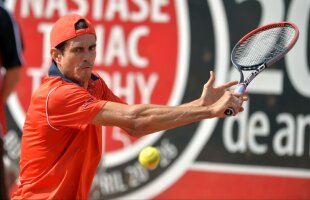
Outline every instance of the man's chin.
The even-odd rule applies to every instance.
[[[79,80],[81,80],[81,82],[83,82],[88,81],[91,77],[91,73],[88,74],[84,76],[81,76]]]

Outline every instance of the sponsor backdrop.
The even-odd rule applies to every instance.
[[[5,146],[7,154],[4,159],[7,166],[11,192],[16,187],[17,181],[21,131],[32,93],[40,84],[50,64],[49,47],[49,32],[53,23],[61,16],[69,12],[76,12],[89,18],[96,25],[97,39],[97,52],[96,69],[106,81],[110,88],[130,104],[137,103],[149,103],[175,105],[187,102],[199,97],[204,83],[208,80],[210,69],[216,72],[216,85],[229,80],[238,79],[238,75],[230,62],[230,52],[234,44],[247,32],[261,25],[276,21],[292,21],[300,28],[300,38],[294,49],[271,69],[264,71],[249,88],[250,101],[244,105],[246,110],[237,117],[207,120],[179,128],[161,132],[138,139],[129,137],[120,129],[113,127],[104,127],[104,155],[93,183],[90,199],[227,199],[310,199],[310,105],[309,26],[310,0],[116,0],[6,0],[6,5],[17,18],[23,32],[25,48],[24,56],[26,61],[23,71],[23,78],[15,93],[10,96],[7,106],[9,123],[9,129],[5,138]],[[162,157],[159,167],[155,170],[149,171],[141,167],[137,162],[137,154],[146,145],[154,145],[160,149]]]

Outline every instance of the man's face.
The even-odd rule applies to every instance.
[[[82,85],[89,80],[93,67],[96,55],[96,39],[94,35],[90,34],[85,34],[72,39],[67,41],[64,51],[58,64],[61,71],[66,77],[76,82],[78,82]]]

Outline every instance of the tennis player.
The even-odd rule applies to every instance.
[[[33,94],[24,125],[21,148],[20,171],[20,184],[18,189],[13,195],[12,199],[87,199],[95,173],[101,158],[102,150],[101,126],[117,126],[123,129],[133,136],[140,137],[158,131],[173,128],[208,118],[224,117],[224,111],[230,107],[239,112],[243,111],[242,103],[247,100],[247,95],[234,94],[226,89],[238,83],[235,81],[226,83],[217,88],[213,86],[215,79],[213,72],[210,73],[210,79],[205,85],[200,98],[192,102],[180,106],[146,105],[128,105],[121,101],[107,86],[102,78],[92,71],[96,55],[96,34],[93,26],[87,19],[76,14],[68,14],[61,18],[54,24],[50,35],[52,63],[47,76],[37,91]]]

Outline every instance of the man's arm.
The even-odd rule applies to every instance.
[[[247,100],[247,96],[236,94],[232,94],[234,93],[226,90],[237,82],[230,82],[218,87],[213,87],[214,81],[214,76],[212,72],[208,82],[204,87],[202,95],[199,99],[187,104],[184,104],[180,106],[167,106],[147,104],[127,105],[111,102],[106,103],[102,110],[97,114],[93,120],[93,124],[99,124],[105,126],[117,126],[123,129],[132,135],[138,137],[159,131],[174,128],[194,122],[209,118],[218,117],[224,117],[224,111],[229,107],[230,107],[238,111],[242,111],[242,102]]]
[[[93,120],[93,123],[102,125],[107,126],[117,126],[123,129],[133,136],[139,137],[150,133],[173,128],[187,124],[192,122],[201,120],[212,116],[211,111],[208,110],[208,108],[200,107],[174,107],[157,105],[145,104],[129,105],[116,103],[112,102],[107,102],[104,107],[97,115]]]
[[[23,48],[22,37],[20,32],[19,27],[14,18],[8,11],[1,7],[2,17],[3,23],[1,23],[0,32],[1,42],[0,48],[2,64],[5,68],[6,72],[3,78],[2,86],[0,88],[0,99],[4,104],[10,94],[14,89],[21,77],[21,67],[23,64]]]
[[[1,98],[2,102],[6,102],[6,101],[8,97],[15,88],[21,77],[21,68],[20,66],[17,66],[7,69],[6,73],[3,78],[3,81],[1,91]]]

